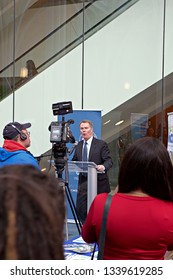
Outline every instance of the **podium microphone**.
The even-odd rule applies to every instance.
[[[75,142],[71,149],[68,153],[70,156],[72,154],[76,147],[78,143],[78,141],[75,141]]]

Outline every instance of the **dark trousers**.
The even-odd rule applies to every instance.
[[[76,210],[78,217],[78,218],[81,222],[83,224],[86,218],[87,214],[87,177],[80,174],[79,177],[78,188],[76,204]]]

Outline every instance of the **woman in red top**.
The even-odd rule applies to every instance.
[[[168,153],[164,145],[158,139],[150,137],[146,137],[138,140],[128,148],[123,159],[120,169],[118,181],[118,192],[113,196],[108,216],[106,231],[106,237],[104,255],[104,259],[135,260],[159,260],[164,259],[165,252],[173,250],[173,167]],[[103,212],[105,201],[108,194],[104,193],[96,196],[91,206],[85,222],[82,228],[82,236],[85,241],[89,243],[98,242]]]

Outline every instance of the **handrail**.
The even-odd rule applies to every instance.
[[[0,70],[0,74],[2,73],[19,60],[24,57],[34,49],[40,45],[44,42],[54,34],[69,23],[70,22],[79,15],[83,13],[83,9],[82,9],[76,13],[62,24],[56,28],[42,39],[30,48],[17,58],[2,69]],[[130,6],[140,0],[129,0],[125,2],[102,19],[93,26],[87,30],[84,34],[85,36],[91,32],[92,32],[93,35],[95,28],[97,31],[97,27],[101,25],[105,22],[106,22],[113,17],[115,18],[116,17],[129,7],[129,5],[132,1],[132,3]],[[52,58],[57,57],[60,53],[62,53],[67,49],[74,44],[74,42],[80,41],[80,38],[83,36],[81,35],[68,45],[66,46],[54,55],[49,60],[48,58],[47,62],[52,60]],[[88,4],[84,7],[84,10],[88,9],[93,3],[97,1],[98,0],[94,0]],[[44,63],[37,67],[37,69],[39,69],[44,65],[46,65],[46,60]]]
[[[54,62],[66,54],[74,48],[92,35],[112,20],[114,19],[130,7],[140,0],[122,0],[122,3],[117,6],[112,10],[111,0],[110,5],[107,6],[107,10],[99,14],[99,17],[91,18],[92,20],[87,23],[81,31],[77,37],[76,34],[77,32],[72,34],[72,36],[70,32],[70,37],[67,37],[67,40],[64,45],[59,45],[59,49],[54,50],[45,57],[44,56],[44,61],[40,60],[35,68],[37,73],[39,73]],[[71,21],[74,27],[78,28],[76,17],[79,16],[81,17],[86,9],[92,8],[92,4],[98,0],[94,0],[83,8],[55,29],[42,39],[21,55],[6,66],[1,70],[0,69],[0,74],[4,73],[4,71],[11,71],[11,67],[15,65],[16,73],[20,73],[19,72],[22,66],[22,61],[24,57],[30,60],[29,55],[33,59],[37,56],[37,52],[39,52],[39,46],[45,43],[47,44],[50,43],[49,40],[57,40],[56,33],[58,36],[57,32],[64,28],[68,31],[69,26],[68,25]],[[4,77],[0,78],[2,84],[0,94],[0,100],[1,100],[8,96],[12,92],[12,88],[16,89],[22,86],[32,78],[35,74],[26,78],[23,78],[16,75],[13,78],[13,84],[11,87],[10,80],[7,82],[5,81],[10,78],[8,73],[5,73]],[[99,2],[96,3],[98,4],[94,7],[96,11],[100,10]],[[88,10],[88,14],[92,13],[92,10]],[[72,20],[75,20],[74,25]]]
[[[45,41],[59,30],[64,26],[67,24],[73,19],[80,14],[83,13],[83,9],[82,9],[76,13],[62,24],[56,28],[42,39],[38,42],[35,44],[21,55],[9,64],[2,69],[0,70],[0,74],[10,67],[11,66],[12,66],[14,62],[16,62],[26,55],[27,54],[32,50],[34,49]],[[88,3],[86,7],[88,8],[92,3]],[[94,2],[98,0],[93,0]]]

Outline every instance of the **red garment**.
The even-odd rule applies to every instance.
[[[4,140],[3,148],[7,150],[8,151],[12,151],[10,152],[14,151],[23,150],[27,151],[27,150],[24,146],[17,142],[12,140]]]
[[[173,250],[173,203],[164,201],[148,196],[139,197],[120,193],[118,193],[113,196],[107,222],[107,232],[105,244],[105,250],[104,259],[116,259],[121,260],[125,259],[128,260],[132,259],[141,260],[163,260],[166,250]],[[105,192],[96,196],[91,206],[86,220],[82,228],[82,236],[85,241],[89,243],[97,242],[99,234],[104,205],[107,195]]]

